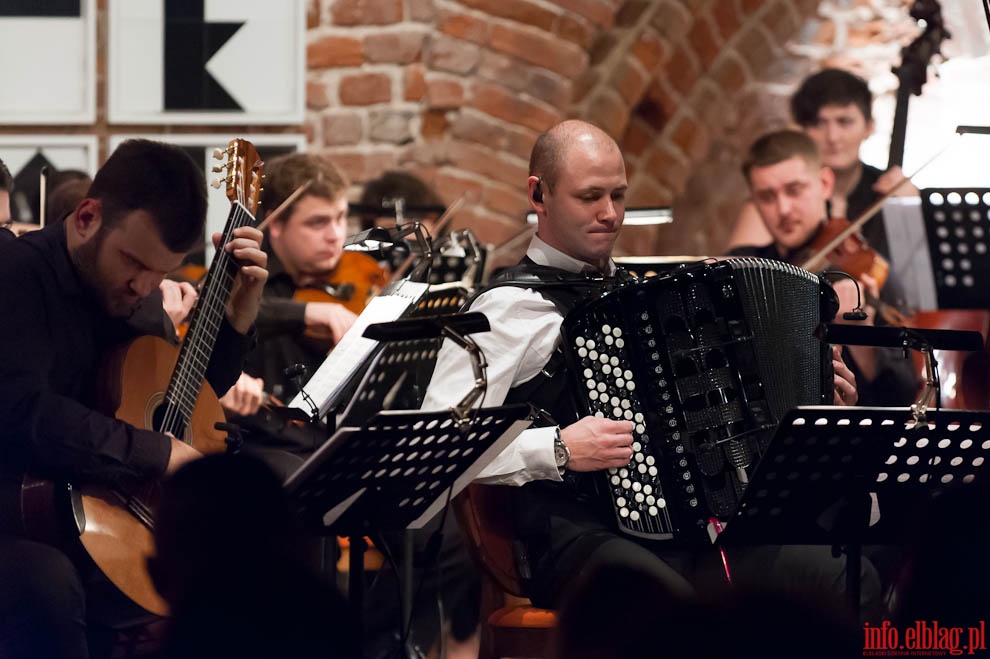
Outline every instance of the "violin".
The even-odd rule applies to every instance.
[[[832,218],[821,225],[818,233],[805,250],[818,254],[824,251],[826,259],[835,267],[858,279],[867,274],[876,281],[878,288],[882,288],[889,274],[889,262],[874,249],[869,246],[859,233],[851,232],[836,241],[837,237],[846,233],[851,224],[849,220],[842,218]]]
[[[844,218],[831,218],[821,226],[818,233],[812,241],[800,254],[814,252],[815,256],[803,260],[800,255],[794,260],[805,269],[820,269],[825,267],[824,258],[834,267],[845,272],[860,281],[865,274],[876,281],[878,289],[882,288],[887,280],[890,268],[889,262],[876,250],[870,247],[862,236],[849,228],[854,224]],[[865,304],[872,306],[887,323],[894,326],[910,325],[910,319],[895,307],[884,302],[864,287],[862,291]]]
[[[388,272],[371,256],[360,252],[344,251],[335,269],[322,282],[298,288],[293,297],[296,302],[336,303],[359,315],[370,300],[382,290],[389,282]],[[306,329],[306,337],[321,341],[332,341],[331,337],[322,332]]]

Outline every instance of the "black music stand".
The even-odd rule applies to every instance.
[[[447,326],[462,334],[490,330],[487,320],[480,313],[456,314],[467,295],[466,290],[459,286],[434,285],[425,295],[406,319],[369,325],[362,336],[383,344],[350,397],[350,401],[340,418],[339,425],[358,425],[378,412],[391,409],[418,409],[422,404],[426,389],[430,381],[443,337],[443,327]]]
[[[918,423],[909,408],[882,408],[811,406],[794,408],[783,418],[735,513],[716,540],[723,545],[785,544],[823,544],[846,548],[846,588],[855,612],[859,613],[861,549],[864,544],[889,544],[904,540],[928,498],[940,489],[969,486],[986,478],[983,465],[990,460],[990,412],[952,411],[930,411],[925,421]],[[871,526],[871,493],[877,493],[880,520]]]
[[[928,188],[921,192],[923,214],[935,284],[938,307],[944,309],[990,309],[990,291],[985,284],[990,275],[990,189],[964,188]]]
[[[837,324],[829,324],[816,329],[816,336],[823,341],[839,345],[855,345],[903,348],[906,358],[908,349],[918,350],[925,357],[926,371],[925,387],[911,409],[917,421],[923,419],[933,401],[939,408],[940,382],[934,350],[964,351],[981,351],[984,343],[981,333],[975,331],[937,330],[920,328]]]
[[[361,427],[342,427],[286,481],[285,487],[304,526],[323,534],[350,536],[352,540],[350,562],[350,600],[356,616],[361,616],[363,604],[363,536],[375,531],[422,528],[521,432],[531,424],[532,408],[527,404],[473,410],[466,423],[449,412],[391,411],[378,414]]]

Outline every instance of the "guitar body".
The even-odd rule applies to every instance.
[[[108,579],[130,599],[152,613],[167,616],[167,605],[154,588],[147,570],[147,558],[153,554],[153,541],[149,519],[143,519],[131,509],[124,497],[128,495],[136,498],[149,508],[153,508],[156,488],[150,485],[124,494],[118,490],[98,485],[80,487],[83,519],[80,541],[92,560]],[[146,336],[137,339],[124,348],[111,354],[103,368],[101,410],[138,428],[153,429],[157,427],[156,411],[160,410],[178,355],[178,349],[158,337]],[[213,424],[225,418],[217,396],[208,383],[203,383],[183,439],[204,454],[225,451],[225,433],[216,429]]]
[[[101,411],[138,428],[154,429],[160,426],[154,415],[162,404],[179,355],[178,348],[157,337],[144,336],[109,354],[100,379],[102,396],[97,403]],[[225,419],[218,397],[207,382],[203,382],[182,440],[203,453],[223,452],[225,448],[225,432],[215,429],[214,424]]]

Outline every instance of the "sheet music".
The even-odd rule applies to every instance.
[[[919,197],[892,197],[884,203],[883,218],[889,243],[891,273],[901,285],[903,289],[905,305],[909,308],[924,310],[938,309],[935,284],[935,277],[930,256],[928,240]]]
[[[367,361],[380,342],[363,337],[365,329],[372,324],[397,320],[425,294],[429,284],[403,281],[395,289],[376,296],[364,309],[351,328],[337,344],[320,367],[303,388],[318,406],[321,418],[331,409],[345,386]],[[293,398],[289,405],[307,413],[311,411],[300,392]]]

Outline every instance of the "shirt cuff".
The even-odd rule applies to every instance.
[[[556,462],[553,443],[556,432],[554,427],[528,429],[521,434],[500,454],[480,472],[475,481],[482,483],[519,486],[531,481],[544,480],[560,482],[562,480]]]
[[[170,459],[171,449],[171,439],[157,432],[141,429],[134,429],[130,459],[130,466],[143,476],[155,479],[161,478],[165,474]]]
[[[521,447],[525,463],[533,466],[534,473],[539,474],[531,480],[547,480],[559,482],[563,480],[556,462],[556,457],[554,441],[559,429],[553,426],[534,429],[534,441]]]

